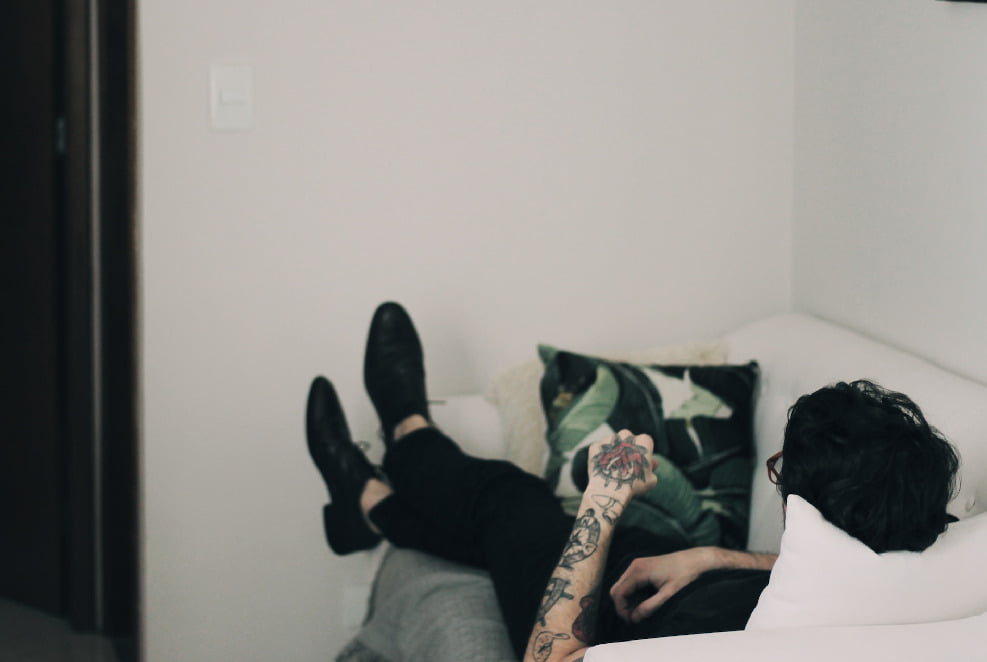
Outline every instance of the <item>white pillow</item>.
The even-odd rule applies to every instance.
[[[932,546],[921,552],[897,551],[877,554],[861,542],[830,523],[811,505],[797,495],[789,495],[787,503],[786,528],[782,537],[779,557],[770,576],[770,580],[746,626],[748,630],[809,626],[903,624],[942,621],[984,613],[987,609],[987,513],[951,524]]]

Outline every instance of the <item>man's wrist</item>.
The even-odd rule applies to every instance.
[[[632,498],[629,493],[620,493],[600,487],[599,489],[594,489],[594,485],[590,484],[584,492],[579,510],[590,508],[599,515],[602,524],[616,525]]]
[[[773,554],[733,550],[715,547],[705,548],[709,554],[707,562],[711,564],[706,570],[723,569],[742,569],[771,570],[777,556]]]

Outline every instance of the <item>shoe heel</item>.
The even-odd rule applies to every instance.
[[[365,522],[356,507],[345,508],[338,504],[332,503],[323,507],[323,522],[327,542],[331,549],[338,555],[344,555],[359,551],[372,549],[380,542],[381,537],[370,529]]]

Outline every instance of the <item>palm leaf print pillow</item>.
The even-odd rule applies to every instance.
[[[541,403],[547,422],[548,453],[543,476],[570,513],[577,509],[582,495],[573,478],[573,470],[584,472],[588,445],[621,429],[648,434],[654,439],[658,482],[653,490],[630,504],[620,524],[638,526],[687,545],[717,545],[744,549],[747,537],[753,457],[752,402],[759,373],[756,361],[742,365],[697,366],[639,365],[610,361],[539,345],[539,355],[546,369],[540,384]]]

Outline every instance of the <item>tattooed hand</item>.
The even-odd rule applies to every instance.
[[[589,486],[585,492],[600,495],[608,495],[626,504],[632,497],[643,495],[654,487],[657,481],[654,471],[656,460],[652,457],[653,441],[649,435],[635,435],[627,430],[622,430],[611,438],[595,443],[590,447],[588,459]]]

